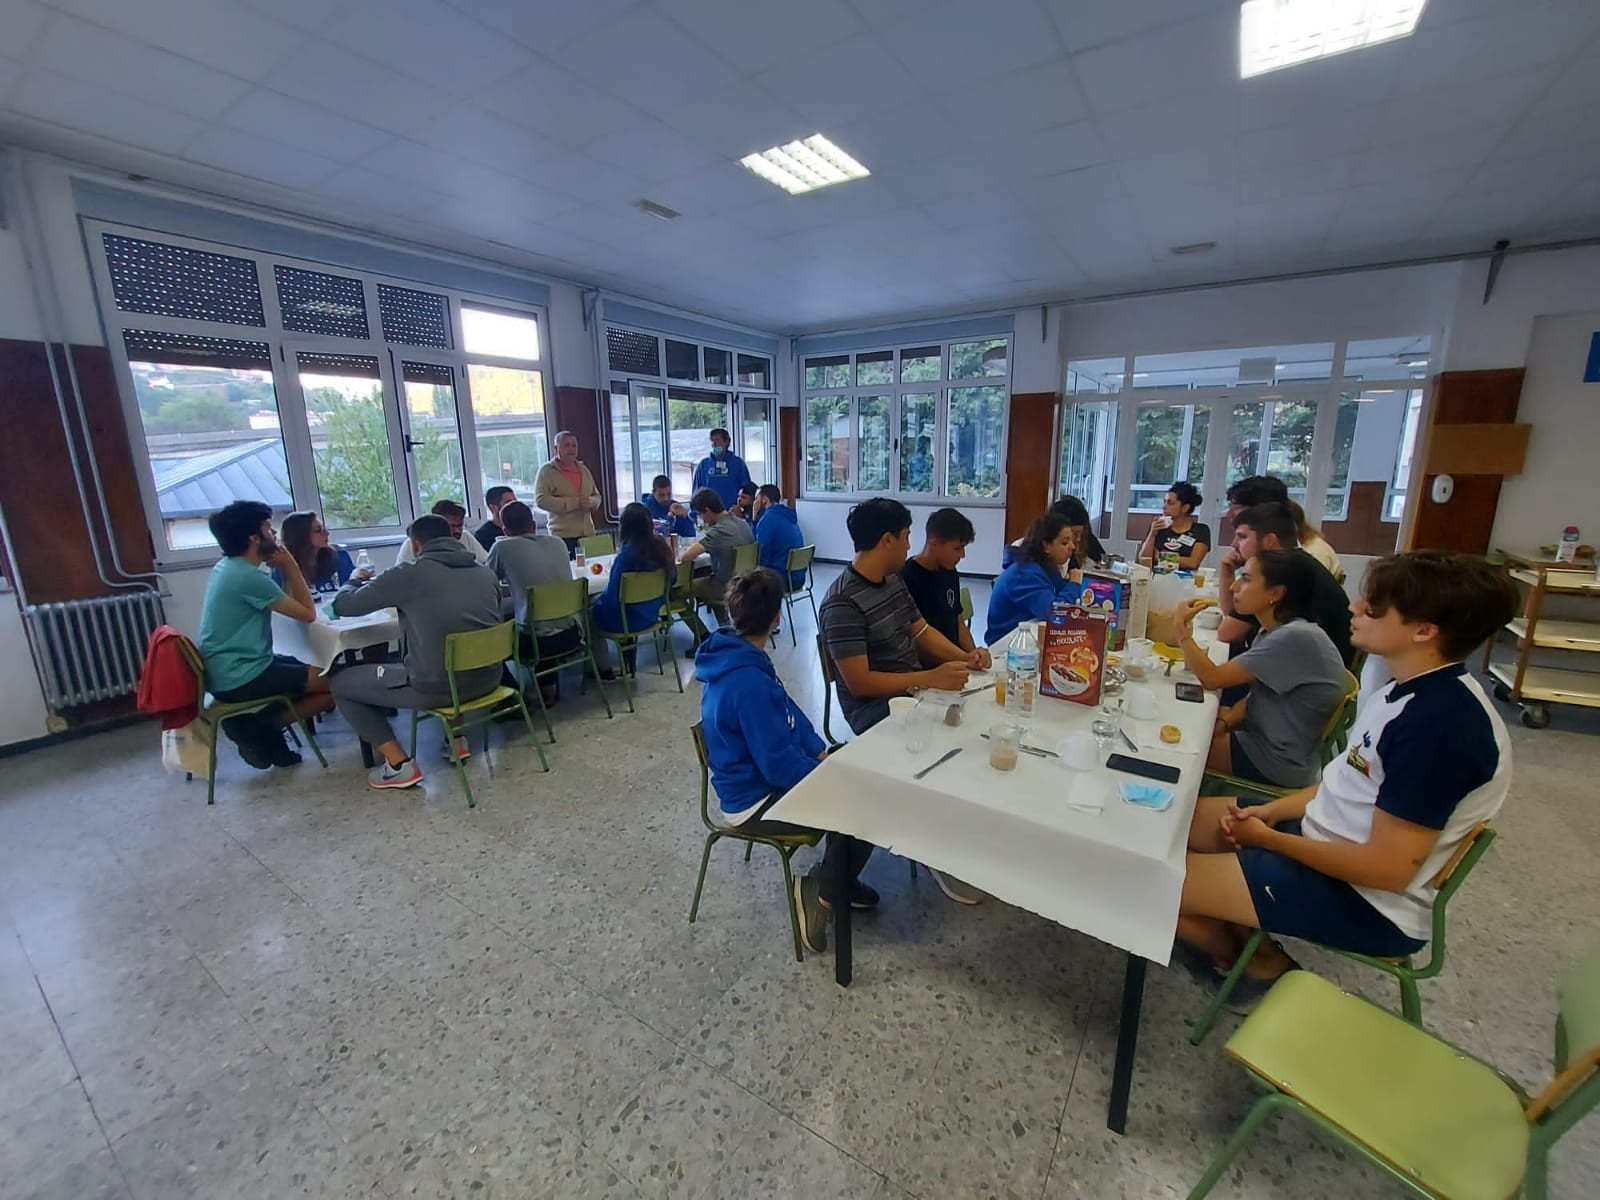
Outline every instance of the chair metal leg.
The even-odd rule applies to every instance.
[[[671,661],[677,689],[681,694],[685,691],[676,655],[673,650],[670,638],[666,637],[664,631],[658,629],[658,666],[660,661],[660,654],[664,651],[666,655]]]
[[[1400,987],[1402,1004],[1402,1013],[1404,1020],[1418,1028],[1422,1028],[1421,1002],[1416,980],[1408,975],[1397,976]]]
[[[315,735],[311,720],[307,720],[300,723],[306,734],[306,740],[322,767],[327,770],[328,763]]]
[[[1218,987],[1216,993],[1196,1021],[1190,1036],[1191,1044],[1198,1046],[1209,1034],[1231,993],[1266,935],[1258,929],[1253,934],[1240,953],[1233,966]]]
[[[792,647],[797,647],[797,637],[795,629],[794,608],[793,600],[786,595],[785,600],[787,611],[787,620],[790,630]]]
[[[585,641],[585,657],[590,671],[597,685],[597,690],[600,695],[609,719],[615,719],[605,687],[604,681],[601,677],[591,643]],[[580,680],[583,674],[580,670]]]
[[[217,741],[222,736],[219,723],[213,725],[208,755],[207,796],[207,806],[214,805],[215,778],[217,765]]]
[[[533,744],[541,763],[542,770],[548,773],[550,769],[542,744],[538,742],[530,713],[520,692],[516,693],[516,701]],[[488,724],[485,722],[485,753],[488,749]]]
[[[538,675],[532,674],[532,680],[533,686],[537,697],[542,719],[547,731],[548,740],[553,744],[556,740],[549,714],[548,707],[544,699],[543,692]]]
[[[465,792],[469,809],[475,808],[475,798],[471,789],[464,762],[452,754],[452,760],[453,766]]]
[[[689,922],[693,924],[696,920],[712,848],[722,835],[714,831],[708,833],[705,842],[695,891],[689,916]]]
[[[1264,1120],[1286,1101],[1284,1096],[1275,1092],[1261,1096],[1215,1157],[1205,1173],[1190,1192],[1188,1200],[1200,1200],[1208,1194],[1225,1173],[1227,1169]]]
[[[799,916],[795,902],[794,885],[791,861],[793,850],[786,852],[780,849],[780,856],[782,860],[784,879],[784,891],[790,922],[796,961],[803,962],[803,947],[799,924]]]
[[[626,653],[626,647],[622,641],[613,639],[613,643],[616,647],[618,652],[618,676],[622,683],[629,713],[636,712]]]
[[[746,852],[743,860],[747,863],[751,861],[754,843],[746,841]]]

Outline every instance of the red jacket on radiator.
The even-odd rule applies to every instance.
[[[200,692],[195,673],[184,653],[186,644],[193,653],[192,643],[179,631],[169,625],[162,625],[153,630],[149,638],[137,692],[137,706],[142,711],[160,716],[163,730],[179,728],[195,720],[199,712]]]

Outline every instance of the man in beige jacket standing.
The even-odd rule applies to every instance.
[[[557,433],[554,440],[555,457],[538,471],[535,481],[535,504],[548,514],[548,531],[565,542],[570,556],[576,552],[580,539],[595,532],[593,515],[602,505],[601,494],[589,469],[578,458],[578,438],[574,433],[564,430]]]

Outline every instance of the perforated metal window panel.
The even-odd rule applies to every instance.
[[[454,387],[454,373],[451,367],[444,365],[402,361],[402,374],[405,382],[447,387]]]
[[[379,363],[376,357],[360,355],[334,354],[314,352],[300,352],[297,356],[301,373],[364,378],[375,380],[380,379]]]
[[[452,348],[446,298],[441,295],[379,283],[378,290],[381,323],[385,340],[400,344],[447,349]]]
[[[268,343],[243,340],[141,330],[126,330],[123,336],[129,360],[133,362],[204,366],[271,371],[271,351]]]
[[[238,325],[265,326],[264,310],[255,262],[249,259],[102,233],[115,305],[123,311]]]
[[[332,336],[365,339],[370,335],[362,282],[357,279],[274,264],[273,268],[282,325],[287,330]]]
[[[659,355],[658,339],[653,335],[607,326],[608,357],[610,369],[621,372],[659,377],[661,373]]]

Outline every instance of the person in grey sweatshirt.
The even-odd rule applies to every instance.
[[[403,663],[359,666],[343,669],[332,677],[335,705],[359,736],[378,751],[384,761],[369,772],[368,781],[373,788],[405,788],[420,782],[423,774],[395,737],[384,709],[428,709],[451,704],[450,688],[443,661],[446,635],[491,627],[503,622],[497,576],[451,535],[449,523],[439,515],[426,515],[415,520],[407,531],[416,560],[391,568],[364,585],[347,586],[336,595],[332,607],[336,617],[358,616],[391,607],[398,609],[404,649]],[[459,697],[464,701],[484,695],[500,684],[502,667],[498,664],[458,674]],[[464,739],[457,739],[456,755],[464,751]]]
[[[573,581],[572,566],[563,540],[537,532],[531,507],[515,499],[499,510],[502,533],[491,548],[488,566],[510,589],[509,601],[502,604],[502,612],[513,612],[521,633],[521,653],[526,661],[559,659],[581,646],[582,624],[579,615],[535,622],[530,630],[527,613],[528,590],[538,585]],[[545,705],[559,701],[559,675],[552,675],[540,683]]]

